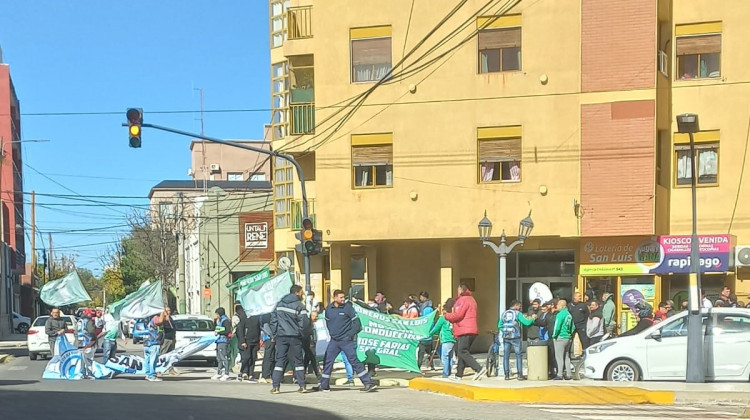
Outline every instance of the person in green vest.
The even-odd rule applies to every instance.
[[[567,299],[559,299],[557,306],[557,311],[554,329],[552,337],[554,341],[554,346],[556,361],[558,368],[557,375],[554,380],[560,380],[564,379],[568,380],[572,379],[570,355],[571,338],[575,329],[572,316],[567,308]],[[568,374],[563,375],[564,371]]]
[[[452,354],[456,341],[453,334],[452,324],[445,319],[444,314],[451,311],[456,300],[450,297],[443,306],[442,310],[439,310],[440,316],[431,330],[428,335],[430,338],[439,332],[439,341],[441,344],[441,360],[443,368],[442,378],[449,378],[451,371]]]

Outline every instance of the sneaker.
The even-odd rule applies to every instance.
[[[313,387],[312,390],[314,392],[330,392],[330,389],[328,388],[322,388],[319,386],[315,387]]]
[[[310,393],[311,391],[305,388],[305,387],[301,387],[296,391],[299,393]]]
[[[171,376],[176,376],[180,375],[180,372],[173,368],[169,370],[168,375]]]
[[[507,381],[510,380],[510,376],[509,375],[505,375],[504,379]]]
[[[147,377],[146,380],[152,382],[159,382],[163,380],[157,377]]]
[[[239,374],[238,374],[236,378],[236,379],[238,382],[242,382],[245,378],[246,380],[246,374],[244,378],[243,379],[243,375]]]
[[[262,377],[258,380],[258,383],[261,383],[266,384],[271,382],[267,379]]]
[[[221,380],[219,379],[223,376],[218,374],[213,376],[212,375],[211,380]]]
[[[348,380],[342,384],[345,386],[354,386],[355,384],[355,382],[351,379]]]
[[[525,381],[527,378],[526,377],[522,375],[518,375],[518,381]]]
[[[557,376],[552,380],[558,381],[562,381],[563,379],[562,377],[558,376]]]
[[[230,379],[229,375],[223,375],[217,380],[222,381],[229,381]]]
[[[271,390],[271,394],[280,394],[280,389],[278,388],[272,388]]]
[[[482,376],[484,376],[487,372],[487,371],[486,367],[482,367],[479,371],[475,373],[472,380],[475,381],[480,380]]]
[[[447,378],[451,381],[460,382],[461,378],[460,378],[455,375],[451,375]]]
[[[377,385],[373,384],[368,384],[370,385],[365,385],[365,387],[359,390],[362,392],[372,392],[376,390],[377,389]]]
[[[259,382],[259,381],[251,377],[247,379],[244,381],[251,384],[258,384]]]

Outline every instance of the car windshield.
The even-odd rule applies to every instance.
[[[37,327],[44,326],[49,316],[41,316],[36,319],[33,325],[35,327]],[[66,324],[68,327],[72,327],[74,325],[74,321],[71,316],[64,316],[62,317],[66,320]]]
[[[176,331],[201,331],[205,332],[214,330],[214,325],[213,321],[204,319],[185,319],[181,320],[174,320],[173,323]]]

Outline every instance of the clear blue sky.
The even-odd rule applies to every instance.
[[[200,95],[194,88],[204,88],[205,110],[269,108],[268,2],[259,0],[134,1],[126,2],[84,0],[70,1],[47,0],[43,1],[4,1],[0,15],[0,45],[3,51],[3,62],[9,64],[17,95],[21,102],[23,139],[47,139],[49,143],[24,143],[24,190],[51,194],[121,196],[137,196],[145,199],[99,200],[144,206],[149,189],[163,179],[186,179],[190,165],[189,138],[145,129],[142,149],[128,148],[127,129],[121,126],[127,106],[143,107],[145,121],[200,133],[199,113],[149,115],[149,111],[200,110]],[[88,244],[113,241],[130,207],[103,207],[37,206],[36,224],[42,232],[103,227],[103,232],[83,234],[79,232],[53,234],[54,247],[62,252],[78,252],[78,264],[99,273],[98,257],[108,246]],[[271,112],[205,113],[205,134],[216,137],[262,139],[263,125],[269,122]],[[114,115],[49,116],[28,114],[70,112],[108,112],[118,112]],[[86,204],[82,201],[36,196],[38,204]],[[27,261],[30,261],[30,243],[27,234]],[[44,246],[37,237],[37,248]],[[30,222],[29,206],[25,218]]]

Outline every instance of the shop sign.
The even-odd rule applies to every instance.
[[[700,257],[699,264],[701,272],[726,272],[731,270],[731,252],[735,239],[732,235],[721,234],[717,235],[698,235]],[[659,274],[675,273],[680,274],[690,273],[692,236],[688,235],[679,235],[675,236],[659,236],[659,242],[664,254],[664,260],[655,272]]]
[[[581,245],[579,274],[583,275],[594,276],[650,274],[663,263],[664,255],[657,236],[637,236],[635,237],[601,238],[593,238],[583,239]]]

